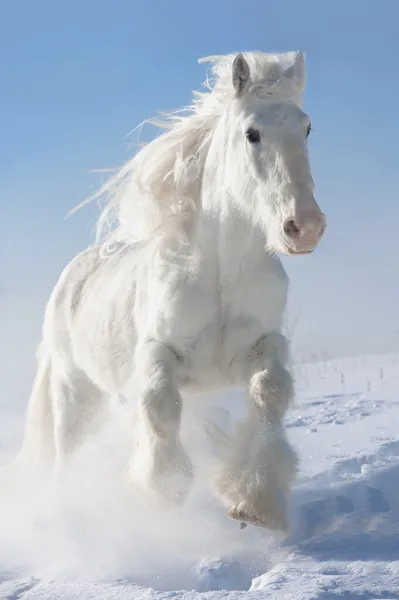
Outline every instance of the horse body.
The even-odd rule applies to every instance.
[[[66,268],[53,292],[47,308],[44,326],[43,344],[55,361],[80,367],[95,385],[105,393],[120,393],[128,383],[134,371],[134,355],[139,333],[140,340],[157,340],[173,349],[184,367],[183,385],[188,388],[204,388],[242,383],[242,379],[234,374],[232,363],[245,355],[259,338],[281,328],[289,282],[278,257],[257,250],[265,245],[261,234],[256,235],[240,222],[226,228],[226,245],[215,255],[218,239],[211,239],[208,232],[199,254],[197,266],[194,270],[171,264],[169,260],[153,255],[150,272],[143,252],[128,248],[104,260],[100,256],[99,247],[91,248],[78,255]],[[230,244],[228,239],[240,239],[242,243]]]
[[[48,456],[60,473],[71,451],[77,446],[106,394],[118,393],[138,406],[140,434],[129,468],[131,480],[166,504],[183,502],[193,475],[192,465],[180,442],[181,391],[243,385],[248,389],[248,415],[232,439],[231,456],[216,474],[215,490],[230,509],[230,517],[277,529],[287,529],[285,500],[296,471],[296,456],[285,437],[283,418],[293,394],[293,381],[287,368],[288,348],[281,330],[289,283],[276,251],[307,253],[315,247],[324,229],[324,220],[314,200],[305,142],[307,122],[298,105],[298,88],[303,87],[302,57],[298,54],[284,70],[279,56],[253,54],[219,59],[218,68],[230,73],[230,83],[220,74],[215,88],[201,101],[200,108],[142,151],[127,171],[128,179],[113,197],[119,224],[111,239],[116,249],[104,257],[104,245],[88,249],[70,263],[58,281],[46,309],[38,372],[29,407],[25,442],[21,455],[42,462]],[[144,235],[149,222],[160,235]],[[149,156],[156,166],[148,170]]]

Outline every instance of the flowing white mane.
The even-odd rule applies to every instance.
[[[235,95],[232,79],[232,65],[236,54],[203,58],[199,62],[212,62],[212,77],[204,82],[205,92],[194,92],[192,105],[163,117],[159,122],[147,121],[165,130],[161,134],[141,149],[87,201],[78,206],[75,210],[92,200],[104,201],[105,205],[97,223],[97,242],[107,244],[115,240],[129,243],[151,238],[190,237],[196,217],[200,211],[201,179],[205,160],[216,122]],[[300,104],[304,81],[304,73],[299,77],[286,76],[298,53],[268,54],[257,51],[243,54],[250,68],[251,80],[251,91],[259,97],[275,95],[284,96]]]

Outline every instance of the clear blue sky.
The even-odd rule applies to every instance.
[[[302,48],[307,54],[308,82],[305,107],[312,119],[314,130],[309,142],[318,201],[328,216],[328,232],[314,256],[284,260],[292,281],[292,319],[301,311],[295,335],[295,349],[301,356],[324,351],[334,354],[399,349],[398,284],[399,164],[399,0],[247,0],[157,1],[123,0],[2,0],[0,7],[0,199],[2,223],[1,299],[1,350],[10,363],[31,366],[41,324],[44,303],[63,266],[89,242],[96,211],[92,207],[65,221],[66,212],[97,187],[101,176],[88,173],[93,169],[117,166],[126,160],[133,148],[127,132],[156,111],[184,106],[205,78],[205,67],[196,60],[205,55],[244,50],[284,51]]]

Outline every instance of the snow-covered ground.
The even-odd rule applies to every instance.
[[[1,478],[0,484],[0,598],[11,600],[86,600],[231,599],[347,599],[399,599],[399,355],[342,360],[297,366],[298,399],[287,417],[288,433],[301,458],[301,471],[293,493],[291,505],[291,533],[288,539],[279,539],[263,529],[249,526],[241,531],[237,522],[229,520],[208,490],[206,476],[214,449],[207,438],[202,424],[208,415],[226,427],[230,426],[222,407],[230,408],[233,420],[241,412],[242,398],[237,394],[224,398],[186,402],[184,440],[197,467],[198,478],[185,507],[159,513],[127,486],[123,471],[132,440],[126,405],[112,404],[113,420],[108,422],[99,436],[91,438],[77,457],[65,481],[57,487]],[[5,462],[20,441],[22,422],[20,400],[1,395],[0,402],[0,458]]]

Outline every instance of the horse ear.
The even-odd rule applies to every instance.
[[[250,70],[247,62],[242,53],[239,53],[235,58],[233,62],[232,71],[232,80],[234,88],[237,94],[241,94],[248,89],[250,82]]]
[[[284,71],[284,75],[292,80],[299,88],[303,89],[305,86],[306,74],[305,57],[303,51],[298,51],[295,55],[293,63]]]

